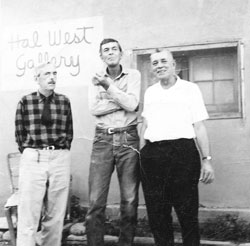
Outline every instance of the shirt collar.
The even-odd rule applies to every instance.
[[[121,72],[114,80],[118,79],[125,75],[129,73],[128,69],[127,68],[123,68],[122,64],[121,66],[120,64],[121,70]],[[106,68],[105,72],[105,76],[109,77],[108,70],[108,68]]]
[[[45,100],[46,96],[44,95],[39,91],[37,91],[37,95],[39,99],[39,102],[41,102]],[[55,92],[53,92],[49,97],[51,102],[54,102],[55,98]]]
[[[181,81],[181,78],[177,75],[175,75],[176,79],[176,80],[175,84],[171,87],[169,89],[178,87]],[[159,82],[158,80],[158,86],[162,87],[161,84],[160,80]]]

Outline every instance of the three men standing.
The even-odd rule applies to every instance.
[[[86,218],[86,224],[88,243],[89,246],[104,246],[104,233],[105,211],[111,176],[115,168],[116,168],[119,183],[121,200],[120,205],[120,214],[121,218],[120,227],[119,246],[127,246],[132,245],[136,225],[137,217],[139,174],[138,156],[139,142],[139,138],[137,132],[137,111],[139,103],[141,81],[140,80],[140,74],[137,70],[124,68],[119,64],[122,57],[122,49],[118,41],[113,39],[104,39],[100,45],[100,56],[107,67],[106,71],[98,73],[93,77],[93,86],[90,95],[90,111],[95,116],[96,122],[96,126],[90,165],[89,180],[89,194],[90,206]]]
[[[96,126],[90,165],[89,180],[89,197],[90,205],[86,218],[87,237],[89,246],[104,246],[104,232],[105,212],[111,176],[116,167],[121,196],[120,209],[121,220],[120,227],[119,246],[131,246],[133,241],[137,218],[139,175],[141,169],[141,178],[150,224],[157,246],[174,245],[171,210],[174,207],[181,225],[184,246],[194,246],[199,245],[198,207],[198,182],[211,183],[215,177],[210,161],[211,157],[206,129],[203,122],[208,116],[202,97],[197,85],[180,79],[175,73],[175,63],[171,53],[166,50],[161,50],[151,55],[151,64],[154,72],[159,82],[146,90],[144,106],[142,115],[144,119],[141,136],[141,165],[139,169],[139,138],[137,132],[137,112],[139,104],[141,80],[140,72],[133,69],[125,69],[119,64],[122,57],[122,49],[118,41],[113,39],[104,39],[100,45],[100,56],[107,67],[106,71],[94,74],[90,97],[90,110],[96,120]],[[63,222],[68,194],[70,171],[70,155],[69,151],[73,136],[72,117],[69,99],[63,95],[55,93],[56,75],[55,67],[51,64],[44,64],[36,69],[36,79],[39,85],[39,90],[22,98],[18,104],[16,115],[16,140],[22,155],[20,167],[19,195],[20,199],[18,210],[19,217],[17,246],[34,246],[36,233],[43,205],[45,206],[45,213],[42,222],[42,245],[60,246]],[[200,164],[200,156],[196,144],[199,149],[202,160]]]
[[[207,119],[208,115],[204,104],[200,90],[196,84],[180,79],[175,73],[175,62],[171,53],[167,50],[157,50],[157,52],[151,55],[151,63],[152,69],[159,82],[150,87],[146,90],[142,115],[144,119],[141,136],[141,156],[142,165],[141,168],[141,180],[151,229],[157,246],[167,246],[174,245],[174,241],[171,212],[174,207],[181,226],[183,242],[183,246],[198,246],[199,242],[198,209],[199,205],[198,196],[198,186],[199,180],[205,183],[211,183],[214,178],[214,172],[211,163],[211,159],[207,132],[203,121]],[[200,156],[196,146],[199,146]]]

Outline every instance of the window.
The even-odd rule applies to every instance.
[[[210,118],[235,118],[242,117],[241,76],[242,66],[240,50],[241,44],[235,41],[216,44],[206,44],[177,47],[169,47],[167,48],[173,52],[174,59],[176,60],[176,73],[183,79],[191,81],[198,84],[203,96]],[[137,67],[142,72],[142,98],[147,87],[155,83],[156,81],[151,71],[150,62],[150,54],[154,52],[155,49],[149,49],[145,50],[134,50],[134,55]]]

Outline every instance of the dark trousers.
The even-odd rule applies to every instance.
[[[91,158],[89,178],[89,194],[90,206],[86,218],[86,224],[88,244],[90,246],[104,246],[104,233],[105,211],[110,183],[111,177],[114,170],[116,168],[119,183],[121,199],[120,206],[120,233],[118,245],[121,246],[131,246],[133,241],[137,219],[138,195],[139,180],[138,145],[139,139],[136,128],[125,132],[110,134],[96,131]]]
[[[171,211],[174,207],[181,227],[183,243],[184,246],[198,246],[200,241],[198,221],[198,186],[200,171],[200,159],[198,150],[193,139],[179,139],[177,140],[169,140],[156,142],[152,143],[148,142],[141,151],[141,179],[148,215],[150,226],[157,246],[163,246],[174,245],[174,240]]]

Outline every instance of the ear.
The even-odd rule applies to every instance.
[[[40,74],[36,74],[35,76],[34,74],[34,79],[39,85],[40,79],[39,81]]]
[[[173,58],[173,66],[176,67],[176,62]]]
[[[103,62],[104,60],[101,52],[100,54],[100,58]]]
[[[120,57],[122,58],[124,53],[123,52],[122,50],[120,53]]]

